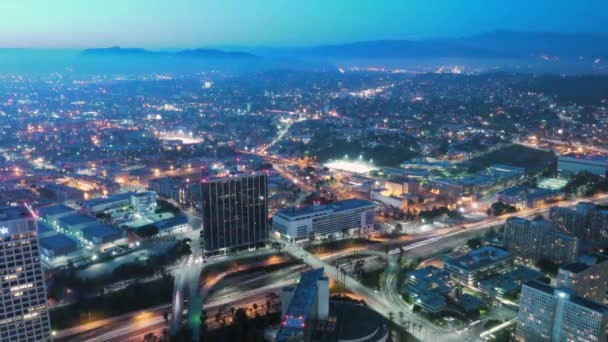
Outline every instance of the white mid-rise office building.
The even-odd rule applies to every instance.
[[[561,175],[568,176],[575,175],[581,172],[588,172],[603,177],[605,177],[608,171],[608,157],[604,155],[573,153],[568,153],[570,154],[563,155],[558,158],[557,172]]]
[[[40,260],[39,247],[35,216],[24,206],[0,207],[0,341],[23,342],[28,341],[51,341],[50,323],[46,301],[45,283]]]
[[[343,232],[351,232],[359,228],[362,235],[372,232],[375,222],[375,205],[373,202],[356,199],[350,199],[348,200],[340,201],[325,205],[316,205],[304,207],[294,207],[281,210],[273,216],[273,227],[275,234],[281,235],[281,238],[292,242],[297,241],[303,241],[308,239],[312,236],[326,236],[332,234],[337,234],[338,236]]]

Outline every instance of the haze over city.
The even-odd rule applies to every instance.
[[[584,33],[608,33],[605,23],[608,18],[608,5],[603,1],[574,2],[565,0],[513,1],[406,1],[323,1],[317,0],[297,2],[281,1],[248,1],[244,0],[214,1],[178,0],[123,1],[115,0],[86,2],[75,0],[46,1],[42,0],[15,1],[6,0],[0,6],[4,18],[0,24],[0,47],[56,48],[83,48],[117,46],[153,48],[188,48],[214,46],[302,46],[346,43],[373,40],[411,40],[448,37],[453,38],[500,30],[533,32]]]
[[[0,3],[0,190],[0,341],[166,341],[395,341],[607,341],[608,328],[608,25],[608,4],[604,1],[299,1],[161,1],[6,0]]]

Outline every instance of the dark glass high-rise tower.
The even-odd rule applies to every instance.
[[[240,250],[265,246],[269,233],[267,195],[268,191],[267,178],[266,174],[246,174],[201,181],[201,197],[202,201],[201,210],[202,221],[201,240],[202,247],[206,257],[220,254],[226,254]]]

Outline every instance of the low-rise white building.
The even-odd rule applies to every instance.
[[[359,228],[361,234],[367,234],[372,232],[375,222],[375,203],[357,199],[350,199],[325,205],[316,205],[304,207],[293,207],[278,211],[273,217],[273,227],[275,234],[286,240],[291,242],[308,240],[311,235],[318,236],[327,236],[331,234],[340,234],[345,231],[351,232]]]
[[[605,177],[608,172],[608,157],[601,155],[595,155],[575,153],[572,153],[563,155],[558,158],[558,163],[557,168],[558,174],[566,176],[574,175],[584,171],[603,177]]]

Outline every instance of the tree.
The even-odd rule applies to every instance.
[[[105,212],[100,212],[95,215],[95,216],[102,221],[107,223],[111,221],[111,215],[109,213]]]
[[[356,261],[354,267],[354,271],[356,275],[360,276],[363,274],[364,270],[365,259],[361,259]]]
[[[251,341],[255,333],[254,327],[249,320],[246,313],[245,309],[239,308],[234,315],[234,327],[236,336],[234,340],[239,341]]]
[[[349,229],[347,228],[342,228],[341,231],[342,237],[343,239],[348,235]]]
[[[138,228],[135,232],[136,234],[142,238],[146,238],[154,236],[159,233],[159,229],[153,224],[149,224]]]
[[[489,240],[495,237],[496,237],[497,233],[495,228],[493,227],[489,229],[489,230],[484,233],[484,238],[487,240]]]
[[[557,274],[559,269],[559,265],[552,261],[544,258],[541,258],[536,264],[537,267],[543,272],[551,275],[555,275]]]
[[[192,332],[188,326],[187,325],[183,327],[173,336],[172,337],[171,341],[192,341],[193,335],[192,337]]]
[[[452,210],[447,213],[447,214],[449,218],[453,218],[455,219],[462,218],[463,216],[463,214],[458,210]]]
[[[315,241],[315,236],[314,232],[310,231],[308,235],[309,241]]]
[[[414,214],[414,213],[409,210],[408,210],[405,217],[407,221],[412,221],[416,218]]]
[[[515,207],[511,205],[503,203],[504,202],[494,202],[488,210],[489,215],[501,216],[502,215],[508,213],[513,213],[517,211]]]
[[[471,249],[476,249],[480,247],[481,247],[482,243],[480,238],[476,237],[475,238],[469,239],[467,242],[467,246]]]
[[[401,264],[403,258],[405,254],[405,251],[402,246],[399,246],[399,253],[398,264]]]
[[[146,342],[154,342],[158,341],[158,337],[153,333],[148,333],[144,335],[144,337],[143,341]]]

